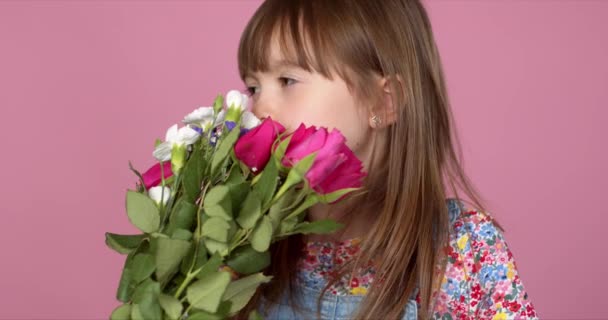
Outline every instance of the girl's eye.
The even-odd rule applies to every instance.
[[[245,89],[249,96],[253,96],[255,93],[255,91],[256,87],[246,87],[246,89]]]
[[[283,83],[284,85],[288,86],[294,82],[296,82],[296,80],[291,78],[285,77],[278,77],[279,81]],[[254,95],[255,95],[257,87],[251,86],[249,86],[245,88],[245,90],[250,97]],[[292,82],[290,84],[290,81],[294,81]]]
[[[289,81],[290,80],[291,80],[295,82],[296,80],[291,78],[285,77],[279,77],[279,80],[287,80],[288,83]],[[288,85],[287,83],[286,85]]]

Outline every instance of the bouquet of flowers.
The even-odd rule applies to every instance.
[[[130,169],[139,177],[135,190],[126,190],[126,208],[128,219],[142,233],[133,235],[105,234],[106,244],[115,251],[127,255],[116,296],[123,304],[113,310],[110,319],[221,319],[233,316],[246,305],[259,286],[273,278],[261,272],[271,263],[269,249],[271,243],[299,233],[331,233],[343,226],[329,219],[310,222],[304,219],[306,210],[317,203],[334,203],[360,188],[364,175],[362,164],[346,145],[344,136],[336,129],[329,133],[327,128],[301,125],[289,134],[281,124],[268,117],[262,121],[246,110],[247,96],[236,90],[230,90],[225,98],[219,93],[212,106],[198,108],[183,119],[184,126],[178,129],[177,124],[169,128],[164,141],[157,140],[153,155],[159,162],[141,174],[129,163]],[[249,318],[260,318],[254,311]]]

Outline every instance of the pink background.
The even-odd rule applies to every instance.
[[[0,226],[1,271],[0,276],[0,318],[105,319],[116,305],[115,294],[124,258],[104,245],[104,232],[133,233],[137,230],[128,223],[124,207],[125,190],[134,186],[135,178],[128,169],[128,159],[141,171],[153,164],[152,151],[155,137],[164,138],[165,130],[194,108],[210,104],[217,93],[242,88],[236,69],[236,51],[241,30],[261,1],[0,1],[0,92],[3,183],[0,187],[2,219]],[[540,316],[545,319],[608,318],[603,306],[608,266],[605,244],[607,174],[608,64],[608,1],[428,1],[428,5],[445,66],[452,103],[465,148],[466,168],[490,204],[491,211],[507,229],[505,236],[515,256],[521,277]]]

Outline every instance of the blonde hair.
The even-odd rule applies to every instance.
[[[382,99],[374,78],[378,76],[401,79],[402,86],[396,86],[391,92],[398,119],[380,134],[386,134],[386,153],[373,160],[384,164],[366,177],[362,191],[346,212],[374,212],[374,224],[361,243],[359,254],[342,266],[328,282],[322,293],[348,272],[352,272],[365,261],[375,260],[377,267],[375,277],[384,281],[373,281],[357,312],[357,318],[399,318],[418,283],[421,308],[418,316],[429,319],[435,295],[443,278],[447,261],[444,250],[448,245],[450,228],[446,203],[446,189],[451,190],[459,201],[457,187],[461,188],[479,210],[487,212],[478,193],[464,173],[461,146],[453,124],[441,62],[427,13],[421,2],[416,0],[266,0],[256,11],[243,32],[238,51],[239,71],[242,79],[251,72],[268,70],[269,47],[272,37],[278,33],[282,52],[306,70],[315,70],[330,80],[335,71],[364,104],[372,105]],[[283,290],[289,289],[289,300],[294,309],[300,309],[293,298],[295,279],[294,269],[305,244],[302,236],[296,235],[271,245],[272,263],[264,272],[273,276],[273,281],[261,287],[237,318],[244,318],[264,299],[276,304]],[[319,317],[321,296],[316,310]],[[504,230],[495,220],[496,227]]]

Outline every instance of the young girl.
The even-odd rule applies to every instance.
[[[331,218],[345,224],[345,228],[331,235],[297,235],[271,245],[272,263],[264,272],[273,276],[273,281],[261,287],[237,318],[246,318],[250,311],[257,310],[267,319],[370,319],[505,319],[538,317],[518,275],[514,258],[502,234],[504,230],[485,209],[464,173],[454,146],[457,142],[441,64],[428,16],[418,0],[267,0],[261,5],[245,28],[238,51],[239,72],[250,94],[252,111],[260,118],[271,117],[285,125],[287,131],[294,131],[300,123],[338,129],[346,136],[348,145],[363,162],[367,175],[362,191],[335,205],[317,205],[308,211],[307,220]],[[475,205],[467,208],[458,196],[457,187],[462,188]],[[447,198],[447,190],[453,191],[455,197]]]

